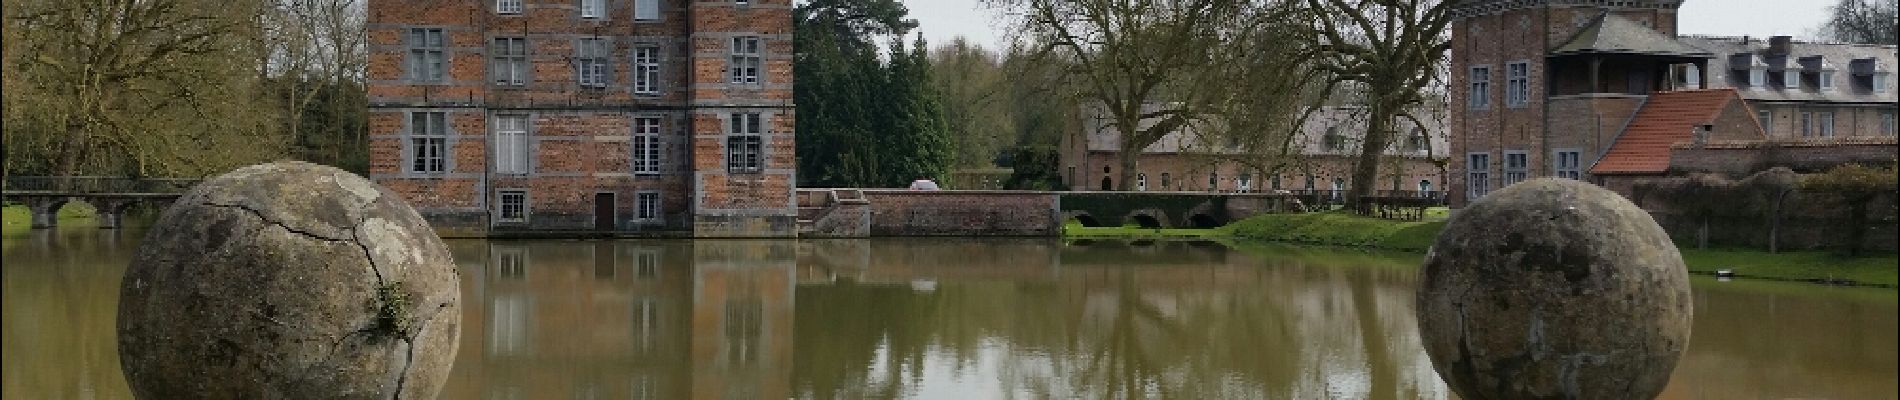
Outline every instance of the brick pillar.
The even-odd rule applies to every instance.
[[[31,214],[31,229],[47,229],[57,227],[57,210],[71,199],[60,197],[51,198],[39,197],[20,198],[28,207]]]

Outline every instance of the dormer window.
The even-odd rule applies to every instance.
[[[1801,77],[1800,79],[1801,71],[1797,68],[1786,68],[1784,67],[1782,71],[1784,75],[1783,80],[1783,88],[1788,89],[1800,89],[1801,85]]]
[[[1892,73],[1891,69],[1873,58],[1854,59],[1850,64],[1850,71],[1855,81],[1865,81],[1871,93],[1886,93],[1889,79]]]
[[[1734,75],[1738,80],[1741,76],[1746,76],[1745,86],[1756,89],[1762,89],[1768,87],[1768,65],[1763,62],[1760,56],[1753,53],[1739,53],[1731,56],[1730,61],[1731,69],[1738,71]]]
[[[1817,78],[1815,82],[1818,89],[1822,91],[1830,91],[1834,89],[1833,75],[1837,70],[1833,63],[1828,62],[1824,56],[1815,56],[1800,60],[1806,70],[1814,72]]]

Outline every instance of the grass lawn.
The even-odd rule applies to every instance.
[[[1700,273],[1712,273],[1721,269],[1732,269],[1738,276],[1745,277],[1792,280],[1845,279],[1864,284],[1894,286],[1900,283],[1900,256],[1889,254],[1873,255],[1849,258],[1824,251],[1813,251],[1770,253],[1764,251],[1744,249],[1698,249],[1678,245],[1689,271]]]
[[[1422,252],[1430,247],[1446,223],[1429,210],[1425,221],[1398,221],[1364,217],[1341,211],[1315,213],[1260,215],[1218,229],[1237,240],[1246,240],[1355,247]],[[1714,249],[1702,250],[1678,245],[1689,270],[1694,273],[1711,274],[1720,269],[1731,269],[1740,277],[1803,281],[1822,280],[1850,280],[1859,284],[1892,287],[1900,284],[1900,257],[1893,254],[1877,254],[1851,258],[1836,255],[1828,251],[1811,251],[1772,253],[1748,249]]]
[[[31,227],[31,212],[25,205],[9,204],[0,209],[0,228],[4,234],[9,235],[29,231]],[[59,212],[57,225],[61,227],[74,226],[96,226],[94,219],[94,209],[88,204],[81,202],[71,202],[62,207]]]
[[[1445,225],[1441,217],[1434,219],[1429,211],[1426,219],[1419,221],[1399,221],[1359,216],[1342,210],[1316,213],[1260,215],[1219,228],[1234,237],[1242,239],[1354,247],[1372,247],[1397,250],[1422,251],[1430,247],[1438,232]]]

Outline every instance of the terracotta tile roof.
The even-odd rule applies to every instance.
[[[1662,173],[1668,168],[1672,144],[1693,140],[1692,130],[1696,125],[1709,124],[1730,101],[1740,101],[1739,95],[1732,89],[1689,90],[1653,93],[1605,154],[1590,170],[1590,174],[1643,174]]]

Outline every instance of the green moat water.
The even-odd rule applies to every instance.
[[[464,324],[455,369],[441,395],[442,399],[933,398],[1452,398],[1432,371],[1415,335],[1412,303],[1415,266],[1406,255],[1372,255],[1295,247],[1247,246],[1245,251],[1207,242],[1069,242],[1035,239],[879,239],[820,241],[449,241],[462,273]],[[1662,399],[1798,398],[1896,399],[1896,290],[1822,287],[1802,284],[1698,279],[1694,282],[1696,319],[1691,344]],[[118,364],[114,321],[121,275],[142,233],[63,229],[4,237],[4,398],[129,398]]]

